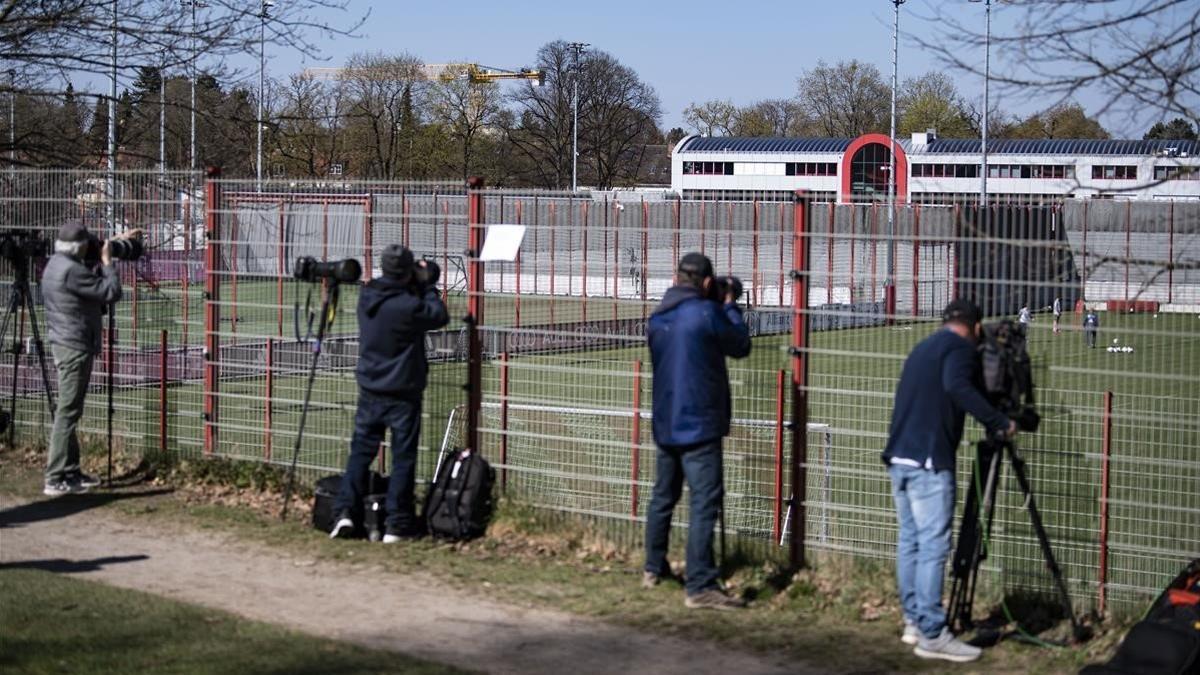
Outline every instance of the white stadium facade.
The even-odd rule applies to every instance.
[[[816,201],[844,203],[876,202],[886,200],[890,159],[887,135],[868,134],[854,138],[785,138],[685,136],[672,152],[672,191],[686,200],[789,200],[796,190],[807,190]],[[993,140],[988,143],[988,201],[1000,203],[1038,203],[1091,198],[1200,201],[1200,142],[1183,140],[1052,140]],[[977,202],[980,192],[981,144],[979,140],[940,139],[931,130],[896,142],[897,203],[944,204]]]

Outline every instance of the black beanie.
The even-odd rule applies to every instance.
[[[401,244],[392,244],[385,248],[381,257],[381,267],[384,274],[392,277],[405,278],[411,274],[414,264],[414,257],[412,252]]]

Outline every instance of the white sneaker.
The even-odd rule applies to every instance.
[[[339,517],[329,534],[331,539],[347,538],[353,535],[355,524],[348,513],[342,513]]]
[[[89,488],[77,482],[66,480],[59,480],[57,481],[47,481],[44,485],[43,494],[52,497],[57,497],[69,494],[87,493]]]
[[[916,624],[905,618],[903,632],[900,640],[907,645],[915,646],[918,644],[921,637],[921,633]]]
[[[948,627],[944,627],[940,635],[932,640],[921,636],[914,650],[915,655],[922,658],[935,659],[942,659],[955,662],[969,662],[978,659],[982,653],[981,649],[958,640],[950,631]]]

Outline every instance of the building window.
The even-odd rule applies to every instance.
[[[869,200],[885,200],[888,192],[888,174],[890,170],[890,152],[885,145],[877,143],[869,143],[858,150],[851,159],[851,193],[857,202],[860,197]]]
[[[1075,167],[1071,165],[1038,165],[1016,164],[988,164],[988,178],[1013,178],[1036,179],[1060,179],[1064,178],[1071,179],[1075,178]]]
[[[837,163],[827,162],[789,162],[786,166],[786,175],[791,176],[837,176]]]
[[[1137,180],[1137,165],[1092,165],[1092,178],[1099,180]]]
[[[683,175],[734,175],[734,164],[731,162],[683,162]]]
[[[1200,167],[1162,166],[1154,166],[1154,178],[1157,181],[1170,180],[1200,180]]]

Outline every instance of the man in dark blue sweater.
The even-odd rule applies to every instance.
[[[941,601],[944,566],[949,553],[956,494],[956,450],[962,438],[965,413],[969,413],[992,434],[1002,433],[1012,438],[1017,425],[990,404],[982,392],[980,367],[976,346],[981,330],[982,311],[968,300],[953,300],[943,311],[943,327],[919,343],[905,361],[897,388],[888,441],[882,456],[890,474],[899,524],[897,555],[897,582],[905,623],[902,641],[913,645],[916,656],[964,662],[979,658],[980,649],[957,640],[948,628]]]
[[[423,285],[415,279],[417,265],[429,268],[425,260],[415,265],[413,253],[401,245],[391,245],[384,250],[381,259],[382,276],[361,288],[357,310],[360,335],[359,358],[356,368],[359,395],[353,439],[341,489],[334,506],[337,516],[331,538],[350,536],[360,520],[370,467],[388,428],[392,435],[392,467],[385,506],[386,512],[384,544],[420,534],[414,507],[415,471],[423,391],[426,387],[428,367],[425,351],[425,332],[443,327],[448,323],[448,314],[434,283]]]
[[[727,596],[718,585],[718,570],[713,557],[713,530],[723,496],[722,439],[730,432],[731,406],[726,357],[741,358],[748,356],[751,348],[749,332],[732,291],[717,300],[712,297],[714,281],[711,261],[701,253],[688,253],[679,262],[675,285],[669,289],[648,322],[647,334],[653,367],[653,435],[658,448],[655,486],[647,512],[646,551],[643,585],[649,587],[672,575],[667,559],[671,519],[686,477],[691,493],[686,561],[685,605],[691,608],[734,609],[745,605],[740,599]]]

